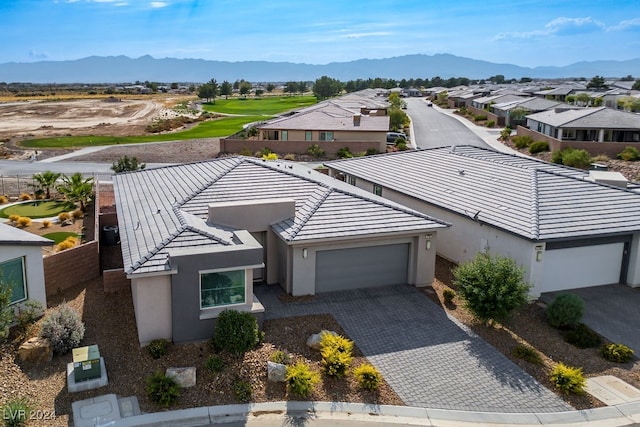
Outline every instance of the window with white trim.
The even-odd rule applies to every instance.
[[[562,139],[575,139],[576,137],[576,133],[575,129],[562,129]]]
[[[355,186],[356,184],[356,177],[351,175],[347,175],[347,180],[348,184]]]
[[[319,133],[319,140],[322,141],[331,141],[335,138],[333,136],[333,131],[324,131]]]
[[[0,281],[4,284],[9,284],[11,291],[10,304],[12,304],[23,301],[27,299],[27,294],[25,270],[24,266],[25,264],[24,257],[20,257],[0,263]]]
[[[201,309],[211,308],[229,305],[244,304],[246,301],[246,273],[244,269],[243,270],[209,271],[200,273],[200,305]]]

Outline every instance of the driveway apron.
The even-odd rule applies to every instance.
[[[380,372],[406,405],[419,407],[489,412],[551,412],[571,410],[570,406],[455,319],[447,316],[446,312],[417,289],[409,285],[326,293],[318,295],[311,301],[290,303],[282,303],[278,297],[282,290],[277,286],[260,285],[253,290],[265,308],[265,318],[269,319],[310,314],[331,313],[367,358]]]

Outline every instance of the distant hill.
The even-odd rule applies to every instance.
[[[230,62],[196,59],[154,58],[149,55],[134,59],[124,56],[99,57],[95,56],[69,61],[43,61],[31,63],[0,63],[0,81],[8,83],[17,82],[44,83],[116,83],[140,81],[168,82],[204,82],[214,78],[219,82],[243,79],[254,82],[312,81],[324,75],[343,81],[380,77],[397,79],[408,78],[431,78],[437,76],[446,79],[453,77],[466,77],[472,79],[481,79],[496,75],[504,75],[507,79],[524,77],[539,78],[562,78],[581,77],[590,78],[596,75],[608,77],[621,77],[637,74],[640,69],[640,58],[622,61],[601,61],[581,62],[562,67],[522,67],[510,64],[501,64],[444,54],[429,55],[418,54],[382,59],[363,59],[347,62],[337,62],[321,65],[281,62],[254,61]]]

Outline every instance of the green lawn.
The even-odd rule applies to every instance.
[[[227,114],[252,115],[275,115],[279,113],[309,106],[315,104],[318,100],[313,96],[280,96],[276,97],[270,97],[243,99],[234,98],[226,100],[223,98],[216,98],[215,103],[204,103],[202,108],[206,111]]]
[[[40,201],[36,200],[8,206],[0,210],[0,217],[7,218],[11,215],[15,214],[24,217],[28,217],[33,219],[53,217],[57,216],[59,213],[75,209],[74,205],[65,201],[55,201],[51,200],[45,201]]]
[[[81,236],[76,233],[72,232],[51,232],[53,233],[44,234],[42,237],[49,239],[54,241],[56,245],[61,243],[63,241],[68,237],[74,237],[78,238]]]

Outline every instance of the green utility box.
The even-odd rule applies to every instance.
[[[101,367],[99,350],[97,345],[88,346],[77,348],[72,350],[74,369],[74,378],[76,382],[80,382],[101,377]]]

